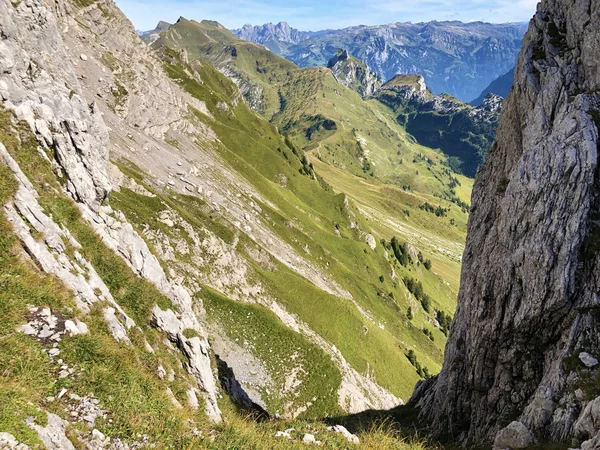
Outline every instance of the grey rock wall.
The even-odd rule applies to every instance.
[[[434,435],[451,436],[466,442],[491,442],[498,431],[517,419],[539,440],[564,441],[589,439],[600,429],[594,420],[584,419],[596,410],[588,407],[597,393],[598,367],[589,367],[577,357],[583,351],[596,358],[600,355],[600,301],[598,297],[599,231],[598,227],[600,182],[597,169],[599,143],[600,31],[599,2],[595,0],[543,0],[527,32],[515,74],[515,85],[504,106],[496,141],[476,179],[463,266],[459,304],[446,349],[446,358],[440,375],[418,387],[411,402],[418,407],[422,418],[431,421]]]

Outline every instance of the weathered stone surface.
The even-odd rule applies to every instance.
[[[210,362],[210,347],[206,337],[193,337],[189,339],[183,335],[183,331],[187,328],[182,321],[179,320],[173,311],[169,309],[164,311],[156,305],[153,310],[152,319],[152,324],[166,333],[170,340],[176,344],[188,359],[186,367],[189,373],[195,377],[198,383],[198,387],[204,392],[206,400],[206,412],[208,416],[212,421],[217,423],[221,421],[221,412],[217,403],[217,389]],[[205,334],[200,330],[203,336]]]
[[[587,404],[574,426],[574,436],[578,439],[588,439],[593,437],[600,429],[600,397],[598,397]]]
[[[518,421],[513,421],[506,427],[498,432],[494,441],[493,450],[516,449],[524,449],[531,445],[534,441],[534,437],[524,424]]]
[[[419,385],[411,401],[420,409],[422,419],[431,421],[431,430],[435,435],[449,434],[467,442],[490,442],[505,422],[517,419],[538,437],[554,441],[568,441],[575,434],[574,425],[586,405],[584,397],[572,394],[585,384],[576,371],[589,370],[579,362],[578,356],[583,350],[595,355],[600,350],[598,312],[600,301],[597,294],[600,288],[597,217],[600,207],[598,170],[600,79],[600,3],[596,0],[545,0],[540,3],[526,35],[515,74],[515,84],[504,106],[496,140],[483,167],[479,170],[474,188],[466,249],[464,255],[458,308],[446,348],[445,361],[440,376]],[[593,423],[586,432],[592,432],[597,425]]]
[[[15,450],[29,450],[30,448],[28,445],[20,443],[14,436],[9,433],[4,432],[0,432],[0,449]]]
[[[47,413],[48,421],[47,425],[44,427],[36,424],[32,417],[27,423],[29,427],[37,432],[39,438],[44,444],[47,450],[76,450],[74,446],[66,435],[67,423],[55,414]]]
[[[588,353],[586,352],[580,352],[579,357],[580,361],[587,367],[593,367],[597,365],[598,364],[598,360]]]
[[[67,320],[61,315],[54,315],[50,309],[46,307],[31,307],[28,317],[29,322],[18,327],[17,331],[22,332],[38,339],[46,343],[52,343],[59,342],[66,334],[71,336],[88,333],[88,328],[86,324],[77,319],[71,320]],[[57,356],[59,352],[58,349],[53,349],[49,352],[51,356]]]
[[[328,63],[327,66],[331,70],[333,75],[338,82],[349,88],[354,90],[363,97],[367,97],[373,94],[382,84],[378,76],[363,62],[350,55],[347,50],[340,49]]]
[[[13,110],[18,118],[26,121],[44,144],[52,147],[59,163],[64,169],[68,180],[67,187],[73,197],[96,209],[106,197],[110,189],[106,170],[108,134],[97,108],[89,104],[78,94],[82,90],[70,62],[52,8],[42,1],[27,0],[20,3],[0,2],[0,13],[3,39],[0,44],[0,96],[6,108]]]
[[[321,445],[321,442],[316,439],[314,435],[309,433],[305,433],[302,439],[302,442],[305,444]]]
[[[373,250],[377,249],[376,248],[376,241],[375,237],[371,234],[367,234],[365,238],[365,241],[369,247]]]

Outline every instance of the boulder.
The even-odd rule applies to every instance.
[[[518,421],[513,421],[505,428],[498,432],[494,441],[493,450],[518,449],[524,449],[533,444],[535,440],[533,435],[525,425]]]

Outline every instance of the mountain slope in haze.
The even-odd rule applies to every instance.
[[[599,1],[545,0],[540,3],[526,35],[515,72],[515,82],[503,109],[496,140],[476,179],[457,312],[446,349],[445,362],[441,374],[417,388],[413,401],[420,411],[420,421],[429,421],[434,434],[459,439],[465,444],[494,443],[494,448],[598,448],[600,441],[597,409],[600,402],[599,373],[600,342],[599,335],[598,269],[600,262],[598,151],[600,147],[600,25]]]
[[[265,46],[278,55],[285,52],[290,45],[297,44],[310,38],[314,33],[301,31],[291,27],[287,22],[280,22],[275,25],[271,23],[260,26],[253,26],[247,23],[240,29],[232,31],[236,36],[244,40],[261,44]]]
[[[392,109],[398,122],[423,145],[433,148],[439,148],[449,157],[450,167],[474,178],[477,169],[483,162],[494,139],[503,99],[493,94],[487,96],[480,107],[475,108],[447,95],[434,96],[427,88],[423,77],[419,75],[398,75],[381,87],[375,94],[375,98]]]
[[[481,106],[485,98],[490,94],[494,94],[504,98],[507,98],[511,88],[514,82],[514,67],[505,74],[490,83],[490,85],[474,100],[469,103],[475,106]]]
[[[329,30],[317,33],[295,44],[287,43],[279,47],[271,45],[273,51],[302,67],[325,66],[340,48],[347,49],[350,54],[363,61],[384,80],[389,80],[398,74],[422,74],[431,90],[436,93],[448,93],[464,101],[469,101],[477,97],[491,82],[514,66],[527,24],[493,24],[478,22],[468,23],[435,21],[427,23],[400,23],[378,26],[360,26],[337,30]],[[234,29],[236,36],[264,44],[263,34],[246,34]]]

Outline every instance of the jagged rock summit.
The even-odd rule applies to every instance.
[[[245,40],[265,44],[272,40],[277,40],[286,43],[296,44],[310,37],[311,33],[307,32],[303,32],[291,27],[287,22],[283,21],[276,24],[271,23],[265,24],[262,26],[253,26],[250,24],[245,24],[241,29],[233,31],[240,37]]]
[[[363,62],[350,55],[346,49],[339,49],[332,59],[328,62],[327,66],[332,72],[337,81],[359,93],[363,98],[370,96],[381,86],[381,82],[378,76]]]
[[[497,139],[477,177],[473,197],[457,313],[446,348],[445,361],[440,375],[418,386],[411,402],[419,409],[421,418],[429,421],[434,435],[457,438],[468,444],[497,441],[497,448],[521,448],[519,442],[529,441],[528,432],[540,442],[562,442],[572,446],[588,440],[581,448],[597,448],[600,428],[597,422],[599,366],[584,363],[578,356],[584,352],[595,359],[600,356],[599,241],[598,215],[600,211],[598,164],[600,113],[600,1],[546,0],[540,3],[526,35],[515,73],[515,84],[503,108]]]

